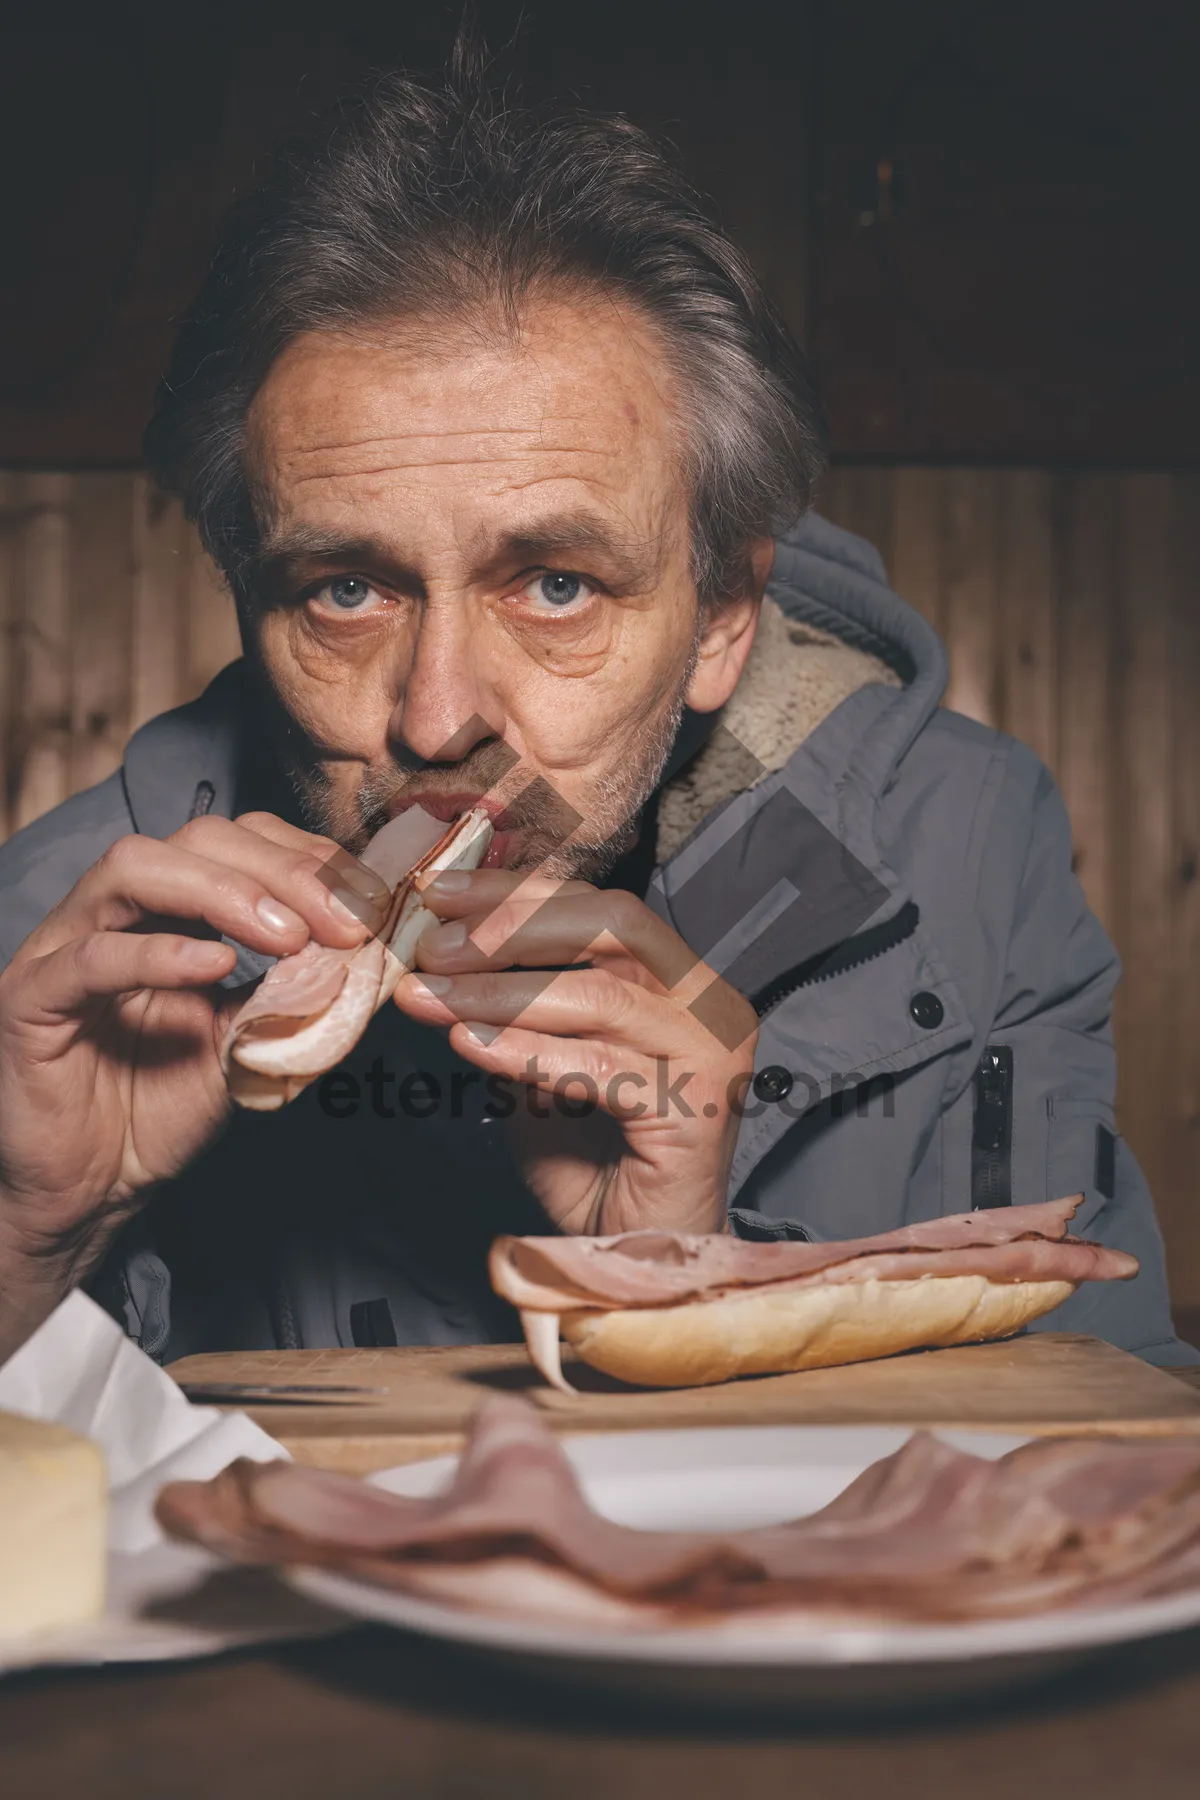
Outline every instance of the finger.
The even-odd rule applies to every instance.
[[[232,822],[241,828],[267,838],[286,848],[291,848],[323,858],[339,848],[336,840],[324,834],[312,833],[291,824],[279,816],[269,812],[257,810],[240,814]]]
[[[685,1095],[687,1077],[665,1062],[666,1076],[660,1075],[653,1061],[614,1055],[608,1046],[587,1040],[555,1038],[513,1026],[490,1038],[494,1028],[480,1023],[478,1035],[469,1022],[459,1022],[450,1033],[451,1048],[475,1066],[551,1095],[564,1116],[579,1116],[600,1109],[623,1124],[649,1117],[669,1119],[675,1111],[685,1119],[696,1116]]]
[[[539,904],[560,894],[576,896],[597,891],[588,883],[545,876],[533,871],[481,869],[441,871],[417,883],[427,906],[441,917],[456,918],[477,913],[483,917],[508,900],[516,898]]]
[[[342,885],[386,911],[392,893],[384,877],[331,838],[303,830],[270,813],[259,812],[240,815],[234,822],[237,826],[263,837],[285,849],[315,858],[319,865],[322,880],[336,889]]]
[[[325,898],[319,904],[312,893],[297,894],[298,883],[274,867],[267,878],[226,861],[214,861],[176,843],[130,835],[113,845],[26,943],[23,955],[44,954],[69,940],[97,930],[120,931],[165,918],[203,922],[219,935],[224,933],[253,949],[280,956],[300,950],[311,936],[340,948],[364,940],[368,930],[308,874],[312,887]],[[286,895],[304,902],[308,916],[287,902]]]
[[[281,881],[291,884],[289,893],[280,893],[318,930],[323,913],[340,919],[340,906],[376,932],[382,926],[391,902],[391,891],[385,879],[332,840],[299,829],[268,813],[249,813],[232,822],[213,814],[189,823],[170,839],[216,860],[226,860],[269,883]]]
[[[549,1091],[568,1074],[589,1078],[599,1087],[605,1084],[612,1065],[603,1045],[584,1040],[563,1040],[517,1026],[501,1028],[481,1022],[456,1021],[449,1037],[452,1048],[474,1065],[510,1076],[513,1080]]]
[[[550,975],[535,971],[482,973],[451,977],[408,975],[398,985],[394,1000],[406,1014],[432,1025],[450,1026],[465,1019],[502,1028],[518,1022],[523,1028],[555,1035],[594,1037],[646,1055],[669,1056],[692,1050],[693,1056],[708,1050],[704,1029],[690,1014],[648,990],[622,980],[606,969],[556,971]]]
[[[73,940],[30,965],[15,1003],[28,1017],[60,1018],[76,1015],[95,1001],[141,990],[179,990],[210,986],[232,971],[237,956],[231,946],[208,940],[168,934],[145,935],[113,932],[98,932]]]
[[[618,891],[601,892],[581,884],[578,890],[559,892],[541,901],[514,895],[500,901],[489,913],[447,920],[422,934],[418,952],[419,967],[446,973],[514,966],[557,967],[605,955],[631,960],[666,991],[674,990],[695,970],[697,987],[714,978],[676,932],[634,896]]]

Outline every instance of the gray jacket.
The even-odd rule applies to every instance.
[[[1025,746],[938,707],[947,668],[936,634],[891,591],[871,546],[813,517],[779,544],[770,590],[787,616],[879,660],[892,676],[856,687],[775,770],[757,764],[654,874],[647,897],[697,951],[754,1000],[761,1019],[756,1085],[743,1116],[730,1182],[731,1219],[743,1236],[824,1240],[863,1235],[980,1205],[1033,1202],[1084,1191],[1075,1230],[1138,1255],[1142,1271],[1133,1283],[1086,1285],[1034,1328],[1091,1332],[1162,1365],[1200,1361],[1171,1331],[1161,1238],[1143,1175],[1115,1129],[1111,1009],[1119,962],[1071,872],[1069,822],[1051,776]],[[447,1343],[514,1336],[514,1318],[487,1290],[483,1254],[496,1231],[546,1229],[510,1162],[493,1101],[441,1038],[384,1008],[338,1084],[321,1083],[279,1115],[241,1114],[182,1178],[159,1191],[102,1268],[93,1288],[153,1355],[298,1344]],[[234,664],[196,702],[148,723],[131,739],[122,771],[18,833],[0,852],[0,953],[4,960],[108,845],[130,830],[165,837],[198,808],[232,816],[244,804],[248,781],[243,678]]]

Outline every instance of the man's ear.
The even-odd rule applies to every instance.
[[[734,691],[752,647],[760,615],[763,592],[773,564],[775,541],[770,537],[752,540],[747,555],[747,578],[742,592],[709,605],[702,628],[696,666],[685,698],[689,709],[703,714],[722,707]]]

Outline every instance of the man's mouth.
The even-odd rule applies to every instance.
[[[490,796],[467,791],[451,792],[423,792],[408,785],[388,803],[388,818],[395,817],[417,804],[435,818],[449,824],[471,809],[478,808],[487,811],[495,825],[504,809]]]
[[[421,807],[434,818],[449,824],[474,808],[486,810],[492,822],[494,835],[480,867],[494,868],[503,866],[515,826],[503,804],[492,795],[463,791],[450,793],[417,791],[407,786],[388,805],[388,818],[393,818],[415,805]]]

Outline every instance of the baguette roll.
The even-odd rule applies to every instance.
[[[580,1309],[560,1315],[561,1336],[588,1365],[634,1385],[666,1387],[704,1386],[741,1376],[798,1371],[870,1359],[924,1347],[942,1347],[1010,1336],[1066,1299],[1075,1287],[1067,1281],[993,1282],[983,1275],[924,1276],[915,1280],[866,1281],[796,1288],[744,1290],[673,1306],[623,1310]]]

